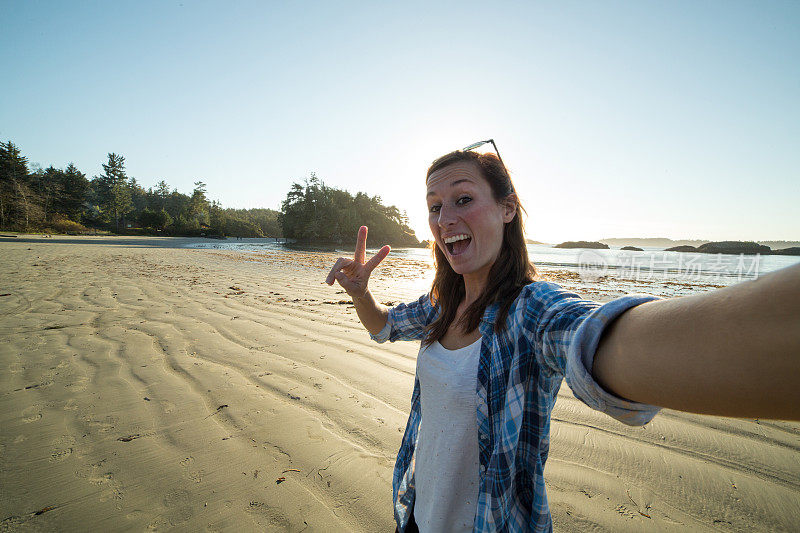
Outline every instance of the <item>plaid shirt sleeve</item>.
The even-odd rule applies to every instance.
[[[406,304],[399,304],[389,310],[386,324],[382,330],[376,334],[370,334],[371,338],[377,342],[382,343],[388,340],[392,342],[399,340],[421,340],[424,336],[426,327],[435,317],[436,309],[431,305],[429,295],[425,294],[416,301]]]
[[[626,400],[613,395],[604,389],[593,379],[591,371],[596,350],[604,330],[616,318],[632,307],[658,298],[647,295],[628,295],[603,304],[587,300],[552,283],[538,283],[529,302],[526,319],[533,321],[532,333],[534,337],[536,357],[541,366],[553,373],[563,375],[576,397],[591,408],[601,411],[628,425],[645,425],[660,411],[659,407]]]

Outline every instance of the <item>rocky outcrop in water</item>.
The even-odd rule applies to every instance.
[[[582,241],[568,241],[555,245],[554,248],[563,248],[572,249],[577,248],[600,249],[609,249],[610,247],[606,244],[598,242]]]
[[[719,242],[709,242],[696,247],[685,245],[668,248],[664,251],[707,253],[707,254],[754,255],[758,254],[765,255],[785,255],[800,256],[800,247],[793,247],[777,250],[773,250],[768,246],[759,244],[754,242],[732,241],[721,241]]]
[[[771,251],[771,255],[781,255],[800,256],[800,247],[790,247],[788,248],[780,249]]]
[[[621,248],[621,250],[632,251],[644,251],[642,250],[644,249],[633,246],[625,246]]]
[[[761,254],[770,254],[771,250],[768,246],[761,245],[754,242],[728,241],[723,241],[719,242],[711,242],[701,245],[697,248],[697,252],[701,253],[716,254],[731,254],[735,255],[744,254],[750,255]]]

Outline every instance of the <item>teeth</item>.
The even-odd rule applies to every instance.
[[[447,244],[453,243],[462,240],[468,239],[471,237],[465,234],[459,234],[461,235],[457,235],[446,238],[444,241]]]

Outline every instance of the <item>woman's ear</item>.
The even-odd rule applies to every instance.
[[[516,215],[518,199],[515,193],[512,193],[505,198],[502,202],[503,212],[503,217],[504,223],[508,223],[512,221]]]

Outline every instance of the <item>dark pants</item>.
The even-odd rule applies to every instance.
[[[412,512],[409,523],[407,525],[406,529],[406,533],[419,533],[419,530],[414,518],[413,511]],[[397,527],[395,533],[399,533],[399,529]]]

